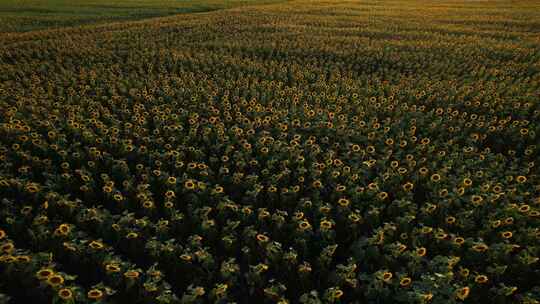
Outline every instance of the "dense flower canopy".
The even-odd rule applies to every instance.
[[[540,298],[540,232],[539,123],[540,73],[539,6],[536,1],[489,2],[479,1],[299,1],[145,20],[20,33],[0,33],[0,269],[0,291],[19,303],[87,303],[407,303],[537,303]]]

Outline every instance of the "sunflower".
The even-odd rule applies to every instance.
[[[99,241],[92,241],[91,243],[90,241],[89,247],[96,250],[99,250],[104,248],[104,244]]]
[[[52,269],[46,268],[44,269],[40,269],[40,270],[36,272],[36,277],[40,280],[45,280],[54,275],[54,271]]]
[[[250,215],[253,211],[250,207],[246,206],[241,209],[242,213],[246,215]]]
[[[126,236],[127,239],[133,239],[138,238],[138,234],[135,232],[129,232]]]
[[[470,288],[468,287],[465,287],[458,289],[455,294],[456,298],[463,301],[464,300],[468,297],[470,292]]]
[[[73,298],[73,293],[71,289],[67,288],[63,288],[58,291],[58,295],[61,299],[65,301],[70,300]]]
[[[446,197],[448,194],[449,193],[447,189],[443,189],[439,190],[439,196],[442,197]]]
[[[338,289],[334,290],[333,291],[331,297],[334,299],[338,299],[342,297],[344,293],[342,290]]]
[[[407,287],[412,283],[412,279],[409,277],[403,277],[400,281],[399,283],[401,287]]]
[[[0,252],[7,253],[11,253],[15,248],[14,244],[11,241],[0,246]]]
[[[26,190],[31,193],[35,193],[39,191],[39,189],[38,185],[34,183],[31,183],[26,186]]]
[[[407,245],[403,244],[399,244],[397,250],[400,252],[398,253],[402,253],[407,249]]]
[[[483,244],[477,244],[473,246],[472,249],[477,252],[483,252],[487,251],[489,247],[487,245]]]
[[[525,205],[521,205],[518,210],[520,211],[518,212],[525,213],[526,213],[530,211],[530,206],[526,204]]]
[[[265,243],[269,241],[269,240],[268,236],[267,236],[263,234],[257,234],[256,238],[258,242]]]
[[[381,200],[386,200],[384,199],[388,198],[388,193],[386,192],[381,192],[377,194],[377,197]]]
[[[340,206],[345,207],[349,206],[350,202],[347,198],[340,198],[338,201],[338,203]]]
[[[410,182],[407,182],[402,186],[405,191],[407,192],[411,191],[414,187],[414,184]]]
[[[215,294],[219,296],[224,296],[228,288],[228,285],[226,284],[217,284],[217,285],[215,289]]]
[[[472,203],[475,204],[480,204],[483,200],[482,196],[478,195],[473,195],[471,198]]]
[[[437,205],[433,204],[428,204],[427,209],[426,207],[426,212],[431,213],[435,211],[437,209]]]
[[[261,273],[267,271],[269,268],[269,266],[263,263],[260,263],[255,266],[255,270],[257,273]]]
[[[195,189],[196,185],[196,183],[192,180],[187,180],[186,182],[185,180],[184,186],[186,189],[191,190]]]
[[[508,239],[512,237],[513,235],[514,234],[510,231],[504,231],[506,232],[502,232],[501,235],[504,239]]]
[[[119,265],[117,264],[106,264],[105,267],[106,272],[111,273],[116,273],[121,271],[121,269]]]
[[[456,237],[454,240],[454,244],[459,245],[457,246],[461,246],[465,241],[466,240],[462,237]]]
[[[172,176],[167,178],[167,183],[170,185],[175,185],[177,181],[175,177]]]
[[[333,225],[332,222],[331,222],[327,220],[322,220],[320,223],[320,225],[321,229],[326,230],[327,230],[331,229]]]
[[[64,279],[61,275],[57,274],[56,274],[49,276],[47,279],[47,284],[53,287],[59,286],[64,283]]]
[[[425,293],[427,294],[422,294],[421,296],[423,300],[427,302],[432,300],[433,296],[433,294],[431,293]]]
[[[190,262],[192,260],[192,256],[189,254],[183,254],[179,256],[181,257],[180,258],[185,261],[188,262]]]
[[[193,293],[194,295],[199,297],[204,295],[206,293],[204,288],[202,287],[197,287],[193,289]]]
[[[170,190],[169,190],[165,192],[165,195],[166,199],[170,199],[169,200],[175,197],[176,196],[174,191]],[[194,185],[193,188],[191,189],[194,189]]]
[[[310,229],[311,227],[310,223],[307,221],[301,221],[298,225],[299,229],[302,231],[304,231]]]
[[[390,272],[384,272],[382,275],[382,280],[387,283],[389,283],[391,280],[393,276],[394,275]]]
[[[8,264],[13,263],[17,261],[17,258],[11,255],[0,255],[0,263],[4,263]]]
[[[443,232],[439,232],[435,234],[435,238],[439,240],[443,240],[447,238],[448,236],[449,235]]]
[[[124,277],[131,279],[138,279],[140,275],[141,274],[137,271],[133,270],[129,270],[124,273]]]
[[[260,210],[258,214],[258,218],[261,220],[265,219],[266,218],[270,217],[270,215],[271,215],[269,211],[264,208]]]
[[[491,226],[493,228],[499,228],[497,227],[501,226],[502,222],[501,220],[494,220],[496,221],[492,221]]]
[[[304,218],[304,213],[299,211],[297,213],[296,211],[293,215],[296,220],[302,220],[300,219]]]
[[[62,224],[57,228],[59,232],[63,235],[67,235],[70,231],[71,229],[69,225],[70,224]]]
[[[488,282],[488,277],[484,275],[477,275],[475,278],[475,282],[479,284],[484,284]]]
[[[422,234],[428,234],[432,232],[433,230],[433,228],[428,226],[423,226],[420,231],[421,231]]]
[[[16,258],[16,262],[25,263],[27,263],[31,261],[32,260],[31,256],[25,255],[20,255],[15,257]]]
[[[426,248],[422,247],[416,249],[416,254],[421,257],[425,256],[427,252]]]
[[[354,223],[360,222],[361,221],[361,217],[357,214],[356,213],[352,213],[348,215],[348,219]]]

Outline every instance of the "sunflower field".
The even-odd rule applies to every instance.
[[[502,303],[540,303],[540,0],[460,0],[295,0],[138,20],[16,31],[19,21],[8,19],[0,33],[0,303],[280,303]]]

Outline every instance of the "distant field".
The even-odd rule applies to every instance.
[[[83,24],[99,23],[111,21],[131,20],[185,13],[203,12],[244,5],[265,4],[280,2],[285,0],[233,0],[229,1],[209,0],[117,0],[113,1],[101,0],[52,0],[48,1],[42,0],[0,0],[0,32],[28,31],[46,28],[72,26]]]

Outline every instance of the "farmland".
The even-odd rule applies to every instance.
[[[539,174],[540,92],[540,1],[387,0],[351,1],[156,1],[141,0],[52,2],[0,0],[0,303],[503,303],[540,303],[540,178]]]
[[[17,32],[73,26],[133,20],[179,14],[206,12],[221,9],[257,4],[257,5],[283,2],[283,0],[229,0],[225,1],[219,0],[125,0],[117,1],[95,0],[50,0],[46,1],[38,0],[0,0],[0,32]]]

